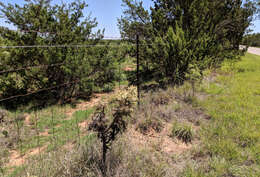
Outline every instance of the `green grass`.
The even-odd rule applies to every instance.
[[[178,159],[171,162],[167,155],[163,152],[145,147],[137,148],[140,152],[133,148],[126,137],[122,136],[116,143],[109,154],[108,160],[113,164],[124,164],[117,169],[111,165],[112,170],[124,169],[123,173],[129,173],[129,176],[167,176],[200,177],[239,176],[260,177],[260,56],[247,54],[240,62],[234,64],[224,63],[222,68],[217,71],[217,76],[214,81],[201,85],[200,89],[206,97],[201,99],[190,97],[188,92],[190,88],[188,85],[186,90],[173,89],[164,93],[153,92],[154,97],[148,96],[147,105],[138,114],[136,125],[140,124],[142,129],[146,129],[156,127],[163,128],[160,121],[164,121],[162,115],[169,115],[167,114],[154,114],[157,113],[168,113],[175,112],[183,108],[184,102],[176,102],[174,96],[176,92],[183,95],[184,100],[194,107],[202,107],[205,112],[210,115],[211,120],[204,121],[200,119],[202,130],[190,126],[191,123],[173,123],[173,126],[168,133],[176,137],[194,137],[191,142],[190,147],[194,145],[194,149],[185,151],[185,153],[179,155],[171,154]],[[45,109],[38,112],[38,116],[37,129],[41,132],[48,131],[48,136],[37,136],[33,125],[26,127],[23,122],[21,123],[23,140],[20,150],[25,153],[31,149],[40,146],[48,145],[48,152],[43,157],[35,156],[35,161],[30,162],[25,168],[24,166],[16,168],[11,176],[16,176],[26,169],[30,167],[30,171],[35,172],[35,166],[40,169],[49,174],[44,176],[50,176],[58,169],[62,166],[73,171],[83,167],[91,170],[93,162],[97,161],[101,155],[100,145],[93,133],[85,137],[82,131],[79,140],[79,130],[78,123],[82,122],[88,119],[94,110],[93,108],[86,110],[77,111],[70,118],[66,113],[66,107],[53,106]],[[55,154],[65,143],[82,142],[80,146],[92,146],[85,149],[83,155],[79,153],[76,147],[74,153],[79,159],[75,159],[70,156],[64,156],[66,152],[57,153],[57,157],[52,157],[48,154]],[[149,114],[140,114],[144,112],[149,112],[152,117],[157,119],[149,119]],[[170,124],[172,119],[165,118]],[[192,127],[197,134],[192,134]],[[166,97],[174,100],[160,99]],[[182,116],[178,118],[185,118],[186,114]],[[191,108],[187,107],[188,114]],[[155,145],[156,149],[160,146]],[[3,155],[7,152],[2,151]],[[55,160],[61,158],[61,161]],[[40,171],[35,174],[41,174]],[[75,166],[71,166],[74,162]],[[64,164],[67,159],[68,162]]]
[[[20,129],[21,135],[20,133],[21,142],[17,143],[14,149],[20,151],[21,154],[25,154],[32,149],[40,147],[47,147],[43,150],[48,152],[59,149],[62,146],[68,143],[78,144],[78,145],[85,141],[85,138],[82,133],[84,132],[83,128],[78,126],[80,123],[85,121],[89,119],[95,108],[91,108],[74,112],[70,118],[66,113],[67,108],[58,106],[53,106],[36,112],[38,113],[36,115],[33,111],[30,115],[30,126],[21,121]],[[19,176],[20,171],[24,171],[25,166],[12,168],[12,173],[8,176]],[[9,149],[3,148],[0,152],[1,156],[6,159],[0,159],[4,161],[9,158],[7,153]],[[48,131],[48,135],[38,135],[36,129],[40,133]],[[3,171],[4,172],[8,171],[9,166],[8,168],[0,169],[2,172],[0,170],[0,177]],[[13,129],[14,133],[15,135],[17,130]],[[36,123],[36,116],[37,115],[38,120]]]
[[[88,119],[94,110],[92,107],[86,110],[75,111],[71,117],[67,115],[66,111],[72,109],[67,106],[63,107],[59,106],[52,106],[45,109],[30,113],[30,125],[26,125],[24,121],[19,121],[18,124],[14,122],[8,126],[11,128],[6,130],[10,135],[10,141],[15,144],[14,149],[19,150],[21,154],[26,154],[30,150],[34,148],[46,146],[47,145],[48,150],[53,150],[51,149],[57,148],[71,141],[80,141],[80,138],[78,138],[82,132],[78,124]],[[19,127],[19,134],[20,142],[11,139],[17,137],[18,131],[17,125]],[[15,113],[10,113],[10,120],[15,119]]]
[[[210,167],[207,173],[210,176],[260,176],[260,56],[250,54],[246,54],[241,61],[228,69],[226,66],[222,68],[221,75],[217,77],[216,81],[203,89],[206,93],[210,95],[206,100],[201,103],[202,105],[213,118],[209,125],[205,128],[202,136],[206,149],[205,149],[211,156]],[[223,74],[222,70],[228,71],[230,74]]]
[[[47,144],[48,146],[48,150],[53,150],[51,149],[56,148],[63,145],[69,141],[72,140],[76,140],[79,135],[80,131],[79,132],[80,127],[76,126],[80,123],[88,119],[93,110],[91,107],[90,109],[77,111],[73,114],[71,118],[66,119],[66,115],[62,114],[62,113],[55,110],[51,109],[51,111],[46,111],[45,109],[45,114],[41,116],[38,123],[38,128],[39,126],[41,131],[43,126],[44,127],[46,132],[46,128],[47,130],[49,135],[47,136],[42,136],[38,137],[37,135],[33,136],[29,139],[27,143],[23,141],[23,152],[36,147],[39,145],[42,146]],[[54,112],[54,114],[51,113]]]

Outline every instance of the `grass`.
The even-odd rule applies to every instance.
[[[186,143],[191,143],[191,142],[193,138],[193,130],[191,125],[186,123],[181,123],[175,122],[172,127],[171,137],[172,135],[172,137],[176,137],[182,141]]]
[[[44,150],[47,151],[52,151],[70,142],[78,144],[82,142],[81,138],[83,139],[82,133],[85,131],[83,127],[79,127],[80,123],[87,120],[90,116],[94,110],[94,108],[91,108],[84,110],[75,111],[71,117],[67,115],[66,111],[72,109],[67,106],[52,106],[45,109],[39,110],[36,112],[26,113],[30,116],[29,122],[24,120],[13,121],[18,115],[22,115],[22,112],[16,113],[8,112],[8,119],[1,134],[2,142],[0,141],[1,145],[0,156],[1,154],[0,166],[3,166],[3,164],[8,163],[10,154],[9,150],[14,150],[21,154],[21,155],[25,155],[32,150],[37,148],[45,147]],[[22,167],[15,167],[12,176],[16,176],[15,174],[22,170]],[[9,167],[6,169],[2,167],[0,173],[3,172],[8,171]],[[7,132],[7,136],[3,134]]]
[[[241,61],[229,68],[225,65],[220,71],[221,74],[216,78],[216,81],[203,89],[210,96],[205,100],[201,104],[213,118],[211,123],[205,127],[202,137],[205,146],[205,150],[212,156],[210,163],[210,167],[208,172],[203,172],[209,176],[260,176],[260,94],[260,57],[252,54],[246,54]],[[200,175],[192,175],[196,177]]]
[[[65,114],[60,112],[60,110],[57,106],[56,108],[50,108],[39,113],[40,116],[38,117],[39,121],[37,122],[37,126],[40,131],[40,133],[47,131],[49,135],[39,135],[39,137],[36,133],[35,135],[24,139],[22,145],[22,149],[19,150],[23,153],[33,148],[35,148],[39,146],[48,145],[48,150],[50,150],[54,148],[58,148],[58,147],[63,145],[68,141],[77,139],[78,135],[78,131],[79,127],[77,125],[88,118],[89,116],[93,111],[93,109],[83,110],[77,111],[73,114],[71,118],[68,118]]]
[[[242,176],[255,177],[260,177],[260,56],[247,54],[237,63],[224,63],[222,67],[208,76],[214,79],[205,79],[193,96],[190,85],[186,83],[183,87],[167,89],[144,94],[139,110],[135,110],[127,132],[116,140],[107,156],[107,176],[151,176],[210,177],[227,176],[238,177]],[[92,108],[75,112],[70,118],[66,112],[66,107],[53,106],[40,111],[36,114],[31,113],[32,126],[28,126],[22,121],[17,124],[20,128],[21,137],[23,141],[22,145],[18,145],[13,148],[25,153],[36,147],[47,145],[47,150],[43,154],[30,157],[27,164],[14,169],[8,176],[102,176],[100,168],[102,153],[101,145],[95,134],[87,131],[82,131],[78,125],[89,118],[94,109]],[[9,153],[5,149],[1,148],[0,154],[7,160]],[[180,144],[168,136],[177,137],[189,144]],[[68,143],[81,145],[68,149],[61,148]],[[14,123],[13,132],[9,132],[11,136],[15,137],[17,131]],[[37,136],[36,129],[41,133],[48,132],[47,136]],[[35,125],[36,116],[38,121]]]

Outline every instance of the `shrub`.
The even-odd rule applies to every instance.
[[[157,132],[160,132],[162,130],[163,126],[162,122],[158,119],[154,118],[147,118],[145,119],[140,121],[137,126],[137,131],[138,129],[141,133],[145,134],[148,133],[151,129]]]
[[[101,105],[97,110],[92,119],[93,119],[92,123],[89,126],[89,130],[91,130],[95,131],[102,144],[102,161],[103,165],[102,172],[106,177],[106,157],[107,151],[111,148],[112,144],[115,140],[118,134],[122,133],[126,130],[127,126],[127,122],[126,118],[131,116],[131,112],[133,104],[134,103],[131,98],[132,94],[132,92],[131,91],[129,95],[126,91],[125,93],[121,93],[119,98],[114,98],[108,105],[114,104],[113,105],[114,107],[112,111],[112,120],[113,121],[109,122],[109,118],[107,113],[105,109],[108,107],[106,106]]]
[[[172,137],[176,137],[180,140],[186,143],[186,144],[191,142],[193,137],[193,131],[191,125],[184,123],[177,123],[177,122],[173,124],[171,135]]]
[[[153,95],[150,101],[150,102],[156,106],[163,105],[167,105],[169,103],[170,99],[168,94],[166,93],[168,92],[164,92],[162,91],[160,92],[156,93],[158,94]]]
[[[74,1],[69,4],[64,3],[61,5],[54,5],[47,0],[27,0],[23,6],[17,5],[0,3],[0,11],[10,24],[17,26],[17,31],[10,30],[6,28],[0,28],[0,44],[7,45],[7,41],[12,45],[29,45],[27,46],[44,45],[91,45],[91,47],[74,47],[42,48],[12,49],[8,50],[8,53],[0,51],[0,71],[10,70],[32,66],[44,65],[44,67],[38,67],[25,70],[20,70],[10,73],[1,74],[0,79],[0,98],[6,98],[15,95],[26,94],[32,92],[36,92],[33,96],[28,96],[25,98],[19,98],[6,102],[5,105],[16,107],[19,103],[23,104],[27,101],[42,100],[55,100],[62,104],[71,98],[80,95],[89,95],[96,90],[109,91],[113,89],[114,83],[119,77],[117,71],[117,61],[121,57],[121,53],[111,47],[107,43],[102,46],[96,46],[104,35],[101,31],[93,32],[93,28],[97,26],[96,20],[89,17],[84,18],[83,10],[88,6],[84,1]],[[44,88],[53,88],[46,91],[38,92],[37,91]],[[35,28],[42,32],[36,33]]]

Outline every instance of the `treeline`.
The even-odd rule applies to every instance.
[[[30,96],[11,100],[15,103],[31,100],[46,100],[53,98],[61,103],[70,98],[79,95],[88,95],[97,90],[109,90],[114,87],[114,82],[121,79],[117,67],[126,54],[136,56],[136,47],[123,47],[113,48],[108,41],[102,40],[105,30],[92,31],[97,25],[97,20],[83,13],[87,5],[84,1],[77,0],[69,4],[51,5],[51,0],[27,0],[23,6],[0,3],[0,10],[7,22],[15,26],[17,30],[13,31],[3,27],[0,28],[0,44],[16,46],[37,46],[56,45],[64,47],[45,47],[0,49],[0,71],[11,70],[28,66],[45,65],[41,67],[35,67],[14,72],[0,73],[0,98],[7,98],[14,95],[23,95],[46,88],[54,88]],[[181,84],[184,80],[196,77],[201,77],[204,69],[217,66],[225,59],[236,59],[240,57],[239,45],[247,28],[250,24],[256,9],[254,3],[250,1],[234,0],[155,0],[149,11],[143,7],[142,1],[122,0],[125,7],[123,16],[118,21],[118,25],[125,42],[135,42],[138,34],[140,41],[140,52],[141,76],[163,83]],[[66,47],[69,45],[84,45],[90,47]],[[113,41],[112,44],[118,44],[118,41]],[[120,41],[119,45],[124,42]]]
[[[111,41],[106,40],[102,40],[104,33],[102,29],[94,33],[93,30],[97,25],[96,19],[85,15],[83,12],[87,5],[84,1],[76,1],[69,4],[54,5],[48,0],[27,0],[23,6],[0,3],[1,11],[8,23],[12,24],[18,29],[14,31],[3,27],[0,30],[0,41],[2,45],[17,46],[59,46],[57,47],[41,47],[0,49],[1,64],[0,65],[0,71],[5,71],[14,70],[14,72],[1,73],[0,78],[0,98],[8,98],[15,95],[23,95],[40,91],[39,93],[34,94],[4,102],[9,105],[28,102],[33,100],[45,102],[51,99],[55,100],[61,103],[75,96],[88,96],[95,91],[108,91],[114,88],[115,82],[121,78],[117,67],[118,63],[124,55],[122,49],[113,49],[110,45]],[[113,41],[113,44],[118,43],[118,41]],[[49,90],[43,90],[46,88],[52,88]],[[39,67],[30,67],[32,66],[41,66]],[[18,68],[26,68],[21,70]],[[84,45],[84,47],[79,46]]]
[[[207,68],[219,66],[224,59],[238,59],[240,54],[239,47],[246,29],[250,26],[253,16],[256,11],[256,5],[253,1],[231,0],[163,0],[153,0],[154,3],[149,10],[144,8],[142,2],[130,0],[122,0],[125,8],[124,14],[118,21],[122,37],[133,40],[138,32],[142,44],[148,45],[141,45],[140,53],[142,69],[153,76],[158,82],[181,83],[185,80],[194,77],[191,75],[202,75],[202,71]]]
[[[253,34],[249,34],[244,36],[242,43],[244,45],[256,47],[260,47],[260,33],[257,33]]]

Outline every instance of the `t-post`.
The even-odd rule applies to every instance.
[[[140,105],[140,83],[139,68],[140,70],[139,65],[139,35],[137,32],[136,39],[136,60],[137,58],[136,63],[137,61],[136,65],[137,64],[136,68],[137,66],[136,70],[137,84],[137,89],[138,105],[138,109]]]

